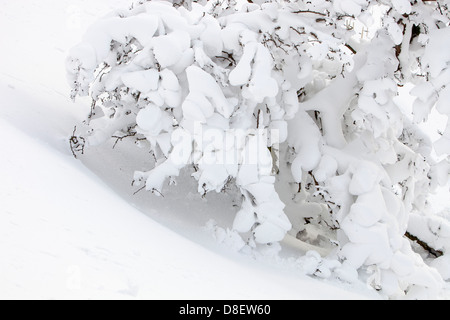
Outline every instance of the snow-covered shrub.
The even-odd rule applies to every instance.
[[[410,240],[417,239],[446,258],[448,245],[441,245],[439,241],[448,237],[448,219],[435,216],[427,210],[427,195],[438,185],[446,185],[449,179],[450,124],[434,146],[417,129],[416,123],[425,119],[434,106],[443,114],[450,115],[450,35],[448,6],[438,2],[399,0],[271,1],[153,1],[138,2],[129,9],[115,12],[91,26],[80,44],[72,49],[66,63],[73,97],[90,95],[93,105],[86,121],[87,129],[83,137],[87,146],[103,143],[109,139],[132,139],[151,151],[156,161],[155,167],[147,172],[136,171],[134,180],[156,195],[162,194],[165,180],[178,176],[182,169],[193,165],[199,193],[219,192],[233,182],[242,194],[242,205],[234,220],[233,230],[241,233],[248,245],[281,241],[288,232],[303,242],[328,250],[338,264],[324,260],[341,279],[352,281],[363,268],[371,273],[368,282],[391,297],[436,293],[442,285],[442,276],[413,251]],[[415,83],[414,122],[410,122],[400,107],[392,101],[404,83]],[[424,229],[423,224],[443,226],[434,240],[429,240],[432,227]],[[434,149],[442,157],[438,163],[431,155]],[[449,263],[447,258],[439,260],[439,264]]]

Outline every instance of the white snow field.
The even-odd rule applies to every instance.
[[[304,275],[306,266],[299,264],[298,254],[309,248],[298,248],[293,241],[284,240],[280,257],[275,257],[269,249],[256,256],[233,252],[234,238],[223,229],[214,227],[231,225],[234,212],[229,212],[234,200],[224,195],[208,195],[204,200],[196,192],[195,184],[181,181],[159,198],[130,185],[136,164],[126,151],[127,144],[118,144],[114,151],[111,144],[92,149],[78,160],[73,157],[68,141],[76,124],[80,122],[89,107],[89,101],[78,99],[75,105],[69,98],[69,88],[66,83],[64,62],[69,48],[79,42],[88,25],[115,7],[130,5],[130,0],[40,0],[0,1],[0,37],[2,44],[0,61],[0,299],[383,299],[378,293],[362,282],[350,285],[336,280],[322,280]],[[449,299],[450,295],[444,292],[439,298]]]

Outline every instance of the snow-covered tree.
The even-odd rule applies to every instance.
[[[435,145],[418,129],[417,123],[425,120],[434,107],[445,116],[450,116],[450,15],[447,1],[408,0],[218,1],[140,1],[127,10],[119,10],[100,20],[89,29],[82,42],[69,53],[67,68],[73,96],[91,96],[92,104],[82,141],[88,146],[111,140],[133,139],[140,147],[150,149],[155,160],[155,167],[147,172],[136,171],[134,180],[156,195],[162,194],[165,182],[187,167],[194,167],[199,193],[220,192],[233,183],[242,195],[242,205],[235,218],[233,229],[240,233],[250,247],[282,240],[288,232],[301,241],[327,250],[328,255],[315,270],[324,275],[334,274],[345,281],[355,281],[366,270],[369,284],[391,297],[422,297],[436,293],[450,276],[450,221],[428,210],[427,196],[438,186],[447,186],[450,170],[450,122]],[[414,118],[411,122],[402,107],[393,102],[399,87],[414,84],[411,94],[417,97],[413,106]],[[413,248],[429,255],[423,259]]]

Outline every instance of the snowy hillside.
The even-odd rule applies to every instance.
[[[0,2],[0,37],[3,49],[0,56],[0,299],[386,299],[362,280],[351,284],[332,278],[326,280],[305,275],[318,268],[319,256],[307,251],[313,248],[288,236],[282,241],[279,255],[277,246],[269,246],[259,252],[236,252],[240,239],[228,231],[238,210],[235,197],[211,193],[203,197],[196,192],[197,184],[182,175],[175,185],[165,191],[163,197],[157,197],[131,184],[134,169],[152,164],[142,164],[127,150],[132,147],[126,143],[114,145],[114,141],[92,148],[75,160],[68,144],[74,129],[90,110],[89,99],[69,100],[70,90],[67,84],[65,62],[69,49],[81,39],[88,26],[114,8],[130,6],[129,0],[79,0],[42,1],[20,0]],[[436,206],[441,210],[448,207],[446,194],[436,197]],[[448,287],[436,297],[450,300]]]
[[[1,150],[8,150],[8,157],[1,157],[1,183],[2,207],[0,228],[1,234],[1,258],[0,298],[39,299],[196,299],[216,298],[225,299],[269,299],[273,298],[292,299],[335,298],[339,297],[356,298],[369,297],[367,292],[342,288],[296,275],[294,270],[285,270],[281,267],[262,265],[240,256],[231,254],[214,245],[206,248],[183,237],[150,219],[119,197],[106,185],[67,154],[61,153],[52,146],[25,133],[1,119],[1,136],[10,138],[0,140]]]
[[[111,10],[114,4],[110,1],[43,1],[38,3],[30,1],[0,3],[0,29],[2,41],[11,45],[11,51],[2,51],[0,66],[1,95],[0,118],[1,180],[0,189],[1,205],[0,220],[0,298],[50,299],[67,298],[146,299],[150,298],[175,299],[330,299],[338,298],[361,299],[377,297],[363,286],[354,288],[345,285],[324,283],[301,275],[294,267],[254,261],[215,244],[210,233],[204,230],[200,218],[193,220],[200,223],[185,227],[186,215],[197,215],[187,207],[181,196],[165,202],[158,201],[153,207],[151,202],[158,200],[147,193],[149,216],[144,215],[71,156],[68,142],[81,102],[76,106],[69,100],[64,71],[65,53],[81,35],[83,28],[97,17]],[[105,166],[103,162],[91,159],[104,174],[115,167]],[[165,220],[170,227],[184,233],[185,238],[153,220]],[[126,176],[110,177],[108,183],[114,184],[131,178]],[[205,204],[199,210],[215,210],[214,206]],[[119,5],[125,1],[114,1]]]

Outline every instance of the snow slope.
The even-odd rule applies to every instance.
[[[0,37],[3,49],[0,58],[0,299],[277,299],[376,299],[381,297],[363,284],[353,285],[311,278],[303,275],[295,259],[289,256],[297,248],[285,249],[284,258],[254,257],[238,254],[214,241],[211,231],[204,227],[212,214],[220,226],[230,224],[233,216],[226,213],[233,199],[212,195],[202,200],[194,191],[185,198],[184,193],[192,186],[182,181],[159,199],[143,191],[136,194],[130,183],[134,159],[127,157],[127,145],[118,145],[116,151],[109,145],[92,150],[79,161],[73,158],[68,145],[68,137],[89,107],[87,101],[79,100],[75,105],[69,99],[69,89],[66,84],[64,62],[68,49],[80,39],[87,26],[114,7],[128,5],[128,0],[76,0],[44,1],[20,0],[0,2]]]
[[[51,146],[28,135],[2,119],[0,125],[0,148],[8,154],[1,159],[1,178],[0,193],[2,201],[0,220],[0,298],[66,299],[79,298],[111,299],[144,298],[170,299],[181,298],[263,298],[334,298],[338,297],[359,298],[363,296],[304,277],[297,277],[292,272],[283,274],[273,267],[259,266],[238,256],[228,257],[224,254],[216,253],[188,240],[148,218],[119,197],[94,175],[67,154],[60,153]],[[297,290],[303,287],[309,290]]]

